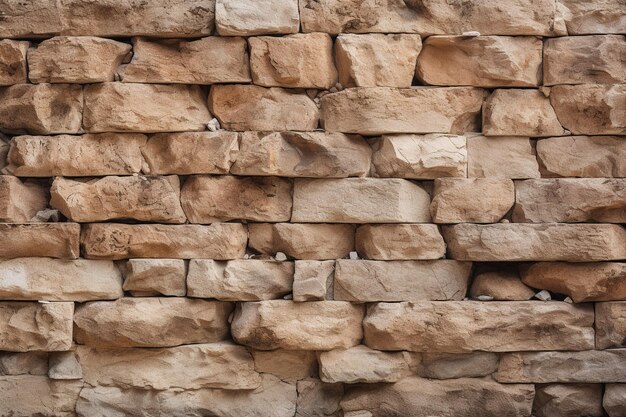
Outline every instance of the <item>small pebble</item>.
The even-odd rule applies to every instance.
[[[563,301],[567,303],[573,304],[573,301],[570,297],[566,297]]]
[[[287,256],[283,253],[281,252],[277,252],[274,257],[276,261],[285,261],[287,260]]]
[[[351,251],[349,254],[349,259],[354,260],[358,260],[359,258],[358,253],[355,251]]]
[[[547,290],[543,290],[535,294],[535,298],[536,298],[543,301],[550,301],[551,299],[551,295]]]
[[[477,37],[481,35],[480,32],[476,31],[467,31],[469,32],[464,32],[463,31],[462,36],[467,37]]]
[[[221,129],[220,124],[217,118],[213,118],[212,120],[207,123],[207,126],[208,130],[213,132],[218,131]]]
[[[494,298],[491,296],[485,295],[481,295],[475,298],[479,301],[492,301]]]
[[[293,298],[293,294],[290,293],[290,294],[285,295],[283,298],[283,299],[288,300],[292,300]]]

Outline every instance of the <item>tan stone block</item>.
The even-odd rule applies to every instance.
[[[526,137],[489,137],[477,135],[467,138],[468,169],[468,177],[486,177],[520,179],[540,177],[539,167],[531,141]]]
[[[306,417],[318,415],[331,416],[337,416],[341,415],[341,411],[340,402],[344,392],[343,385],[339,383],[333,384],[325,383],[315,378],[300,380],[296,383],[298,393],[297,406],[295,417]]]
[[[50,223],[28,224],[12,224],[0,223],[0,242],[11,242],[11,245],[0,245],[0,258],[8,259],[26,257],[45,257],[75,259],[80,255],[79,247],[80,225],[75,223]]]
[[[255,365],[255,370],[260,373],[269,373],[289,382],[315,376],[318,374],[317,367],[318,369],[317,358],[315,352],[309,351],[286,350],[280,349],[269,351],[254,350],[250,349],[251,353],[254,359]]]
[[[11,223],[22,223],[29,222],[40,210],[44,210],[47,206],[48,200],[47,189],[42,185],[32,181],[22,181],[15,177],[7,175],[0,175],[0,221]]]
[[[583,0],[558,0],[563,7],[563,14],[569,35],[592,34],[597,33],[601,34],[608,33],[626,33],[626,6],[619,0],[605,0],[597,2],[591,2]]]
[[[30,43],[26,41],[15,41],[6,39],[0,41],[0,86],[27,83],[27,65],[26,56]]]
[[[0,396],[3,400],[0,404],[0,415],[20,417],[25,416],[58,417],[76,417],[75,410],[76,403],[83,385],[82,381],[57,381],[51,380],[46,376],[39,376],[24,375],[20,376],[0,376]]]
[[[608,413],[609,417],[619,417],[622,415],[626,414],[626,384],[606,384],[602,403],[604,410]]]
[[[517,271],[508,269],[500,269],[493,271],[487,271],[477,274],[473,279],[470,291],[470,296],[474,299],[478,299],[485,296],[490,297],[494,300],[499,301],[525,301],[530,299],[535,295],[535,291],[524,284],[521,279]]]
[[[357,227],[355,238],[356,250],[363,258],[378,260],[405,260],[438,259],[445,256],[445,243],[436,225],[426,224],[381,224],[375,225],[369,224]]]
[[[40,0],[35,3],[20,3],[12,1],[3,1],[2,6],[3,23],[0,27],[0,37],[5,38],[36,37],[49,36],[62,30],[61,11],[58,1],[54,0]]]
[[[433,379],[450,379],[468,377],[480,377],[489,375],[496,371],[498,366],[498,355],[491,352],[478,352],[456,354],[444,353],[422,353],[418,375],[422,377]]]
[[[48,378],[55,380],[74,380],[83,379],[82,370],[74,352],[75,351],[64,351],[62,352],[51,352],[49,358],[49,367]]]
[[[333,294],[335,263],[334,260],[319,261],[313,260],[297,260],[295,263],[295,269],[293,287],[293,300],[299,302],[321,300],[333,300]]]
[[[0,353],[0,375],[47,375],[48,371],[48,352],[34,351],[28,352],[6,352]]]
[[[186,270],[185,261],[180,259],[130,259],[123,266],[122,270],[124,277],[123,289],[130,292],[134,295],[149,295],[182,296],[186,296]]]
[[[533,408],[533,414],[539,417],[569,417],[575,415],[583,415],[591,417],[604,417],[602,405],[602,384],[553,384],[537,387]]]
[[[626,302],[604,302],[595,304],[595,314],[596,346],[597,349],[606,349],[611,348],[626,347]]]
[[[220,36],[250,36],[264,34],[285,34],[298,32],[300,20],[298,10],[298,0],[257,0],[252,4],[243,0],[216,0],[215,11],[216,29]]]

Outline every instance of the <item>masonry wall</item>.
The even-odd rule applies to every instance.
[[[626,3],[622,0],[247,0],[0,0],[0,300],[0,416],[63,417],[181,416],[254,417],[413,417],[626,417]]]

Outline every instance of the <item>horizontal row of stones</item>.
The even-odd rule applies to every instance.
[[[497,89],[489,94],[484,89],[472,87],[420,87],[404,89],[385,87],[357,87],[323,95],[317,103],[306,91],[251,85],[212,85],[207,99],[202,87],[193,85],[159,84],[141,84],[108,82],[83,86],[70,84],[21,84],[0,88],[0,131],[9,133],[52,134],[67,133],[204,131],[214,115],[224,129],[238,131],[313,131],[320,125],[327,131],[371,135],[391,133],[458,133],[480,131],[482,112],[482,132],[488,136],[519,136],[546,137],[572,134],[589,135],[626,134],[626,84],[595,84],[561,85],[536,89]]]
[[[460,34],[470,31],[499,35],[527,35],[560,36],[569,34],[626,33],[624,18],[626,7],[621,0],[607,0],[600,2],[590,2],[583,0],[538,0],[530,4],[522,0],[504,0],[496,3],[473,1],[463,4],[441,0],[425,2],[408,1],[404,2],[368,0],[259,0],[251,4],[243,0],[203,0],[165,1],[154,3],[114,0],[105,5],[81,0],[41,0],[34,4],[25,4],[15,1],[3,1],[0,6],[3,22],[0,32],[1,38],[31,38],[51,36],[55,34],[113,36],[194,37],[210,35],[214,29],[222,36],[248,36],[262,34],[286,34],[299,32],[301,25],[303,32],[326,32],[330,33],[353,32],[404,32],[426,34]]]
[[[446,86],[466,85],[481,87],[521,87],[562,84],[617,84],[626,82],[626,39],[621,35],[603,35],[556,38],[543,40],[533,37],[477,36],[433,36],[426,38],[423,44],[419,35],[395,34],[339,35],[334,44],[329,34],[314,33],[272,37],[252,37],[247,39],[234,37],[209,37],[193,41],[176,40],[158,41],[135,38],[132,45],[108,39],[92,37],[55,37],[33,46],[27,41],[0,40],[0,69],[0,86],[27,83],[97,83],[118,80],[134,83],[165,83],[202,84],[251,82],[266,87],[329,89],[339,83],[344,87],[410,87],[415,75],[422,84]]]

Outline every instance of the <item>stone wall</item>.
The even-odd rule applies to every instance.
[[[49,0],[0,0],[0,313],[0,416],[9,417],[401,417],[625,417],[626,411],[626,3],[622,0]]]

